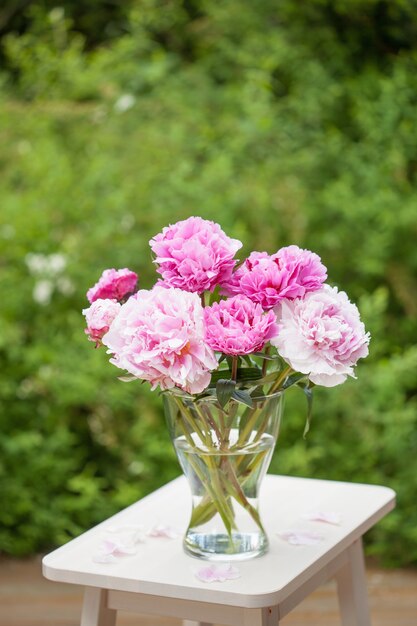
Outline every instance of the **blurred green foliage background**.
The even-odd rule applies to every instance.
[[[305,414],[304,399],[289,391],[282,433],[271,468],[273,472],[389,485],[398,492],[398,507],[370,535],[367,550],[389,564],[417,564],[417,244],[417,3],[412,0],[308,0],[256,0],[129,0],[4,1],[0,9],[0,287],[0,552],[22,556],[63,542],[180,473],[164,424],[160,398],[139,385],[121,383],[103,351],[94,350],[84,335],[81,309],[87,305],[85,293],[106,267],[129,267],[139,273],[142,288],[156,281],[147,240],[168,224],[195,214],[219,222],[229,236],[239,238],[246,244],[240,258],[254,249],[272,252],[293,242],[318,252],[329,269],[329,281],[342,287],[358,305],[372,337],[370,357],[357,368],[358,379],[334,389],[316,389],[313,424],[306,441],[302,437]]]

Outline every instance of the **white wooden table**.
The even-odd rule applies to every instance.
[[[395,506],[395,493],[387,487],[267,475],[264,480],[261,496],[261,512],[270,541],[270,551],[262,557],[236,564],[240,571],[240,578],[219,583],[202,583],[195,576],[196,569],[208,563],[188,556],[182,550],[182,539],[150,539],[138,546],[138,552],[133,556],[119,557],[115,563],[105,564],[93,562],[93,558],[107,528],[141,524],[147,528],[163,522],[184,531],[190,515],[190,494],[184,477],[177,479],[43,558],[43,573],[49,580],[85,585],[85,596],[80,626],[115,626],[117,610],[182,618],[188,626],[195,623],[205,626],[220,624],[235,626],[274,626],[320,584],[333,577],[337,580],[342,626],[366,626],[370,624],[362,546],[362,535]],[[290,545],[276,534],[290,529],[299,529],[320,534],[324,539],[315,545]],[[306,520],[302,515],[313,510],[340,512],[341,524],[337,525]]]

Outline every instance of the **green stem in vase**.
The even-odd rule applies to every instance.
[[[202,406],[201,411],[205,418],[207,422],[210,426],[214,432],[217,438],[217,441],[220,448],[222,447],[223,439],[223,437],[220,429],[213,418],[212,417],[207,409],[207,407]]]
[[[207,435],[200,428],[193,418],[189,410],[187,410],[184,404],[174,394],[173,396],[174,400],[177,405],[181,417],[182,417],[186,420],[193,430],[199,437],[203,445],[207,445]],[[191,444],[195,447],[196,441]],[[181,431],[185,434],[183,427]],[[211,444],[211,438],[210,441]]]
[[[230,432],[233,425],[233,422],[235,419],[238,407],[236,402],[232,404],[229,404],[229,412],[226,418],[223,439],[223,444],[225,448],[228,448],[230,440]]]
[[[210,454],[199,454],[199,459],[206,465],[209,475],[210,480],[206,479],[204,472],[196,461],[192,457],[192,451],[188,456],[188,461],[199,479],[205,490],[212,500],[214,505],[222,520],[230,539],[232,539],[232,529],[235,528],[234,512],[228,497],[225,493],[218,475],[218,468],[213,463],[210,452],[213,454],[219,451],[211,447],[212,441],[208,442],[200,428],[198,428],[198,434],[203,444],[208,450]],[[178,423],[191,449],[196,451],[196,443],[180,418],[185,418],[186,422],[195,428],[197,425],[190,412],[177,398],[174,399],[178,407],[180,417]],[[196,524],[192,518],[191,524]]]
[[[248,459],[246,454],[237,458],[237,465],[241,466],[243,464],[243,467],[239,467],[242,471],[238,478],[240,486],[243,487],[251,478],[253,473],[257,470],[259,465],[264,461],[264,458],[268,451],[261,451],[258,456],[246,465],[243,462]],[[196,525],[202,524],[208,521],[216,514],[217,510],[210,498],[207,494],[195,508],[194,508],[192,516]],[[229,494],[236,499],[235,493]],[[251,508],[252,511],[256,509]],[[255,521],[257,523],[256,518]]]
[[[269,391],[269,395],[271,395],[277,391],[279,391],[281,385],[285,380],[294,370],[289,366],[287,366],[281,373],[275,382],[274,382]]]
[[[198,464],[189,459],[190,464],[201,482],[206,492],[209,496],[213,504],[214,514],[218,512],[221,518],[227,532],[230,538],[232,537],[232,531],[235,527],[234,513],[228,498],[225,497],[221,486],[218,479],[214,473],[210,475],[212,482],[206,480],[204,474]],[[191,527],[203,523],[199,517],[198,522],[193,512],[190,524]],[[206,521],[209,521],[214,515],[209,516],[205,515]]]
[[[229,498],[225,496],[223,489],[218,476],[217,469],[212,467],[210,455],[199,455],[200,461],[204,462],[208,470],[209,476],[208,481],[198,462],[193,459],[192,454],[188,454],[187,459],[196,475],[200,481],[206,493],[210,497],[216,512],[218,512],[222,520],[228,534],[231,538],[232,529],[235,528],[234,512],[229,501]],[[193,513],[190,526],[196,525],[195,517]],[[195,449],[195,445],[189,443],[189,446]],[[213,517],[209,516],[207,521]]]
[[[247,439],[256,424],[256,422],[263,407],[258,407],[252,410],[252,413],[241,431],[240,430],[238,441],[236,444],[236,447],[244,445],[247,441]]]
[[[258,526],[263,532],[265,532],[257,509],[251,505],[247,499],[237,478],[233,468],[229,460],[225,458],[226,475],[230,480],[225,480],[225,485],[230,495],[234,497],[237,502],[247,511]]]
[[[235,545],[237,527],[234,503],[246,512],[261,532],[265,533],[259,513],[245,493],[245,484],[251,491],[256,480],[270,450],[262,449],[261,440],[267,429],[270,417],[265,411],[265,405],[262,398],[257,399],[257,405],[244,413],[240,422],[241,428],[236,441],[234,435],[230,443],[232,429],[240,426],[234,422],[240,405],[235,401],[230,401],[227,411],[211,399],[202,399],[193,403],[176,397],[176,403],[180,413],[177,423],[186,438],[189,450],[183,458],[201,485],[199,499],[194,503],[189,528],[198,531],[199,527],[205,525],[218,514],[221,519],[231,545]],[[282,372],[279,378],[283,380],[287,374]],[[256,448],[258,442],[261,447],[258,452]],[[199,438],[203,446],[199,450]],[[243,454],[238,450],[242,446]]]

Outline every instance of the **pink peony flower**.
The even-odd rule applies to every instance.
[[[206,290],[213,291],[216,285],[229,279],[236,262],[233,258],[235,254],[243,245],[240,241],[228,238],[218,224],[198,217],[192,217],[165,228],[149,242],[152,249],[156,256],[155,261],[159,266],[157,271],[161,274],[163,283],[167,286],[180,288],[190,292],[196,292],[200,294]]]
[[[105,270],[99,280],[87,293],[87,297],[90,303],[92,303],[98,299],[113,299],[120,301],[128,295],[132,294],[135,290],[138,278],[137,274],[126,268],[118,270],[112,269]]]
[[[271,311],[265,313],[260,305],[253,302],[247,297],[238,295],[232,298],[215,303],[211,306],[204,309],[204,315],[206,327],[206,341],[211,348],[229,355],[243,355],[262,350],[265,343],[277,334],[278,330],[275,313]]]
[[[252,300],[261,304],[264,309],[269,309],[275,306],[284,298],[291,299],[302,297],[308,292],[320,289],[327,276],[326,269],[317,254],[293,245],[281,249],[275,254],[270,256],[265,252],[253,252],[235,272],[229,281],[223,284],[223,293],[229,295],[244,294]]]
[[[367,356],[370,337],[360,320],[358,308],[350,302],[345,292],[338,292],[337,288],[324,285],[320,290],[309,293],[302,299],[285,300],[275,309],[280,325],[280,333],[270,342],[277,347],[279,353],[290,365],[294,370],[308,375],[312,382],[329,388],[345,381],[348,375],[354,377],[353,367],[359,358]]]
[[[108,299],[98,299],[93,302],[89,308],[83,310],[82,312],[86,319],[87,325],[87,329],[84,329],[90,341],[95,341],[98,345],[104,334],[106,334],[122,306],[114,300]]]
[[[159,384],[162,390],[177,386],[190,393],[200,393],[210,382],[210,371],[217,367],[217,361],[214,354],[204,340],[205,331],[204,326],[203,309],[198,295],[173,288],[162,288],[157,286],[152,290],[141,290],[122,305],[119,313],[108,332],[102,339],[103,344],[107,346],[113,356],[110,360],[114,365],[129,372],[137,378],[148,380],[154,389]]]

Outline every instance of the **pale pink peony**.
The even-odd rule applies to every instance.
[[[91,341],[93,341],[99,344],[104,334],[106,334],[115,318],[119,312],[121,305],[116,300],[108,299],[98,299],[93,302],[89,308],[83,310],[82,312],[86,319],[87,325],[87,329],[85,331]]]
[[[211,379],[210,371],[217,367],[217,361],[213,352],[204,341],[205,330],[204,326],[203,309],[198,295],[173,288],[162,288],[157,286],[150,290],[141,290],[122,305],[120,312],[102,341],[113,356],[110,360],[114,365],[129,372],[136,377],[150,382],[154,389],[158,384],[163,390],[177,386],[190,393],[199,393],[207,387]]]
[[[275,255],[269,255],[265,252],[253,252],[234,273],[231,278],[222,285],[222,292],[227,295],[243,294],[255,302],[260,303],[264,309],[270,309],[278,304],[281,300],[302,297],[307,293],[319,289],[327,277],[326,269],[322,263],[318,255],[310,251],[301,249],[296,245],[281,248]]]
[[[279,353],[294,370],[308,375],[310,380],[316,384],[331,387],[344,382],[348,376],[354,377],[354,366],[359,358],[367,356],[370,337],[361,321],[357,307],[350,302],[345,292],[338,292],[337,288],[324,285],[320,290],[309,293],[302,299],[288,300],[282,301],[275,311],[280,324],[280,333],[270,342],[277,347]]]
[[[191,292],[196,292],[200,294],[207,290],[212,292],[218,283],[227,281],[231,276],[236,261],[232,258],[243,245],[240,241],[227,237],[218,224],[198,217],[191,217],[173,225],[166,227],[149,242],[156,257],[154,262],[159,266],[157,270],[161,275],[164,286],[175,287]]]
[[[209,346],[213,349],[229,355],[243,355],[262,350],[266,342],[277,334],[278,330],[275,313],[271,311],[265,313],[260,305],[253,302],[247,297],[238,295],[232,298],[215,303],[211,306],[204,309],[204,315],[206,327],[206,340]]]
[[[137,274],[126,268],[118,270],[112,269],[105,270],[97,283],[87,291],[87,297],[90,303],[92,303],[99,299],[113,299],[120,301],[135,291],[138,278]]]

